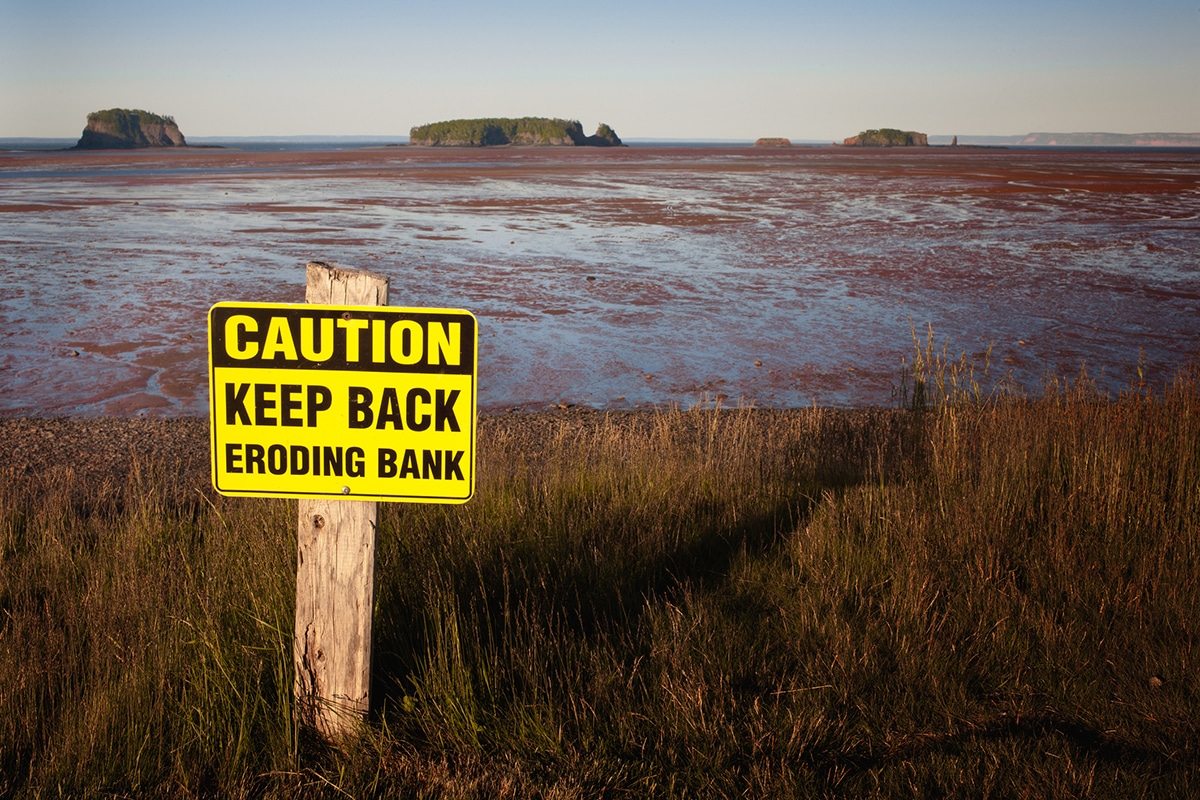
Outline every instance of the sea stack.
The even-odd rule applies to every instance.
[[[186,140],[171,116],[163,116],[142,110],[108,109],[90,113],[87,118],[87,124],[75,149],[131,149],[187,146]]]

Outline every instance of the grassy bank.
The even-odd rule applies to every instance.
[[[380,513],[373,714],[358,739],[336,750],[291,723],[291,631],[294,597],[295,503],[213,497],[173,485],[172,472],[144,463],[126,491],[80,490],[69,465],[33,479],[8,473],[0,489],[0,796],[657,797],[887,796],[1181,797],[1200,787],[1200,378],[1193,370],[1164,392],[1098,399],[1085,384],[1049,388],[1039,397],[978,398],[918,381],[905,411],[698,411],[543,421],[537,435],[495,418],[481,425],[478,495],[463,507],[388,505]]]

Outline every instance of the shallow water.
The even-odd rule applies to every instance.
[[[981,363],[990,345],[990,381],[1004,376],[1033,389],[1048,373],[1075,376],[1082,366],[1108,390],[1117,392],[1137,376],[1158,386],[1200,351],[1200,153],[1193,151],[1119,152],[989,150],[855,151],[832,148],[690,148],[437,150],[398,147],[330,152],[273,153],[190,149],[178,153],[0,153],[0,265],[10,280],[0,298],[0,414],[195,414],[207,411],[205,313],[218,300],[302,302],[305,262],[321,259],[390,276],[392,305],[466,308],[480,319],[480,406],[485,409],[572,404],[616,408],[722,399],[768,406],[887,405],[912,346],[911,325]]]

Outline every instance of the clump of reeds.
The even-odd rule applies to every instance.
[[[1084,381],[1048,385],[1037,397],[992,390],[934,353],[929,337],[904,411],[709,409],[636,415],[539,418],[540,428],[485,418],[480,430],[477,498],[465,506],[385,506],[379,523],[373,712],[360,737],[334,748],[292,725],[290,628],[294,596],[295,507],[287,502],[212,498],[181,504],[145,470],[122,504],[93,506],[72,494],[69,471],[33,491],[17,480],[0,482],[0,696],[0,795],[583,797],[610,796],[1187,796],[1200,774],[1200,541],[1200,373],[1189,368],[1164,392],[1101,397]]]

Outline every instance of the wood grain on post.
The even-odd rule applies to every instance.
[[[296,678],[295,695],[299,719],[335,739],[355,729],[364,719],[369,707],[377,502],[345,500],[303,500],[299,500],[297,579],[294,654]],[[371,273],[340,268],[320,262],[309,262],[306,268],[306,302],[312,304],[366,306],[387,305],[388,279]]]

